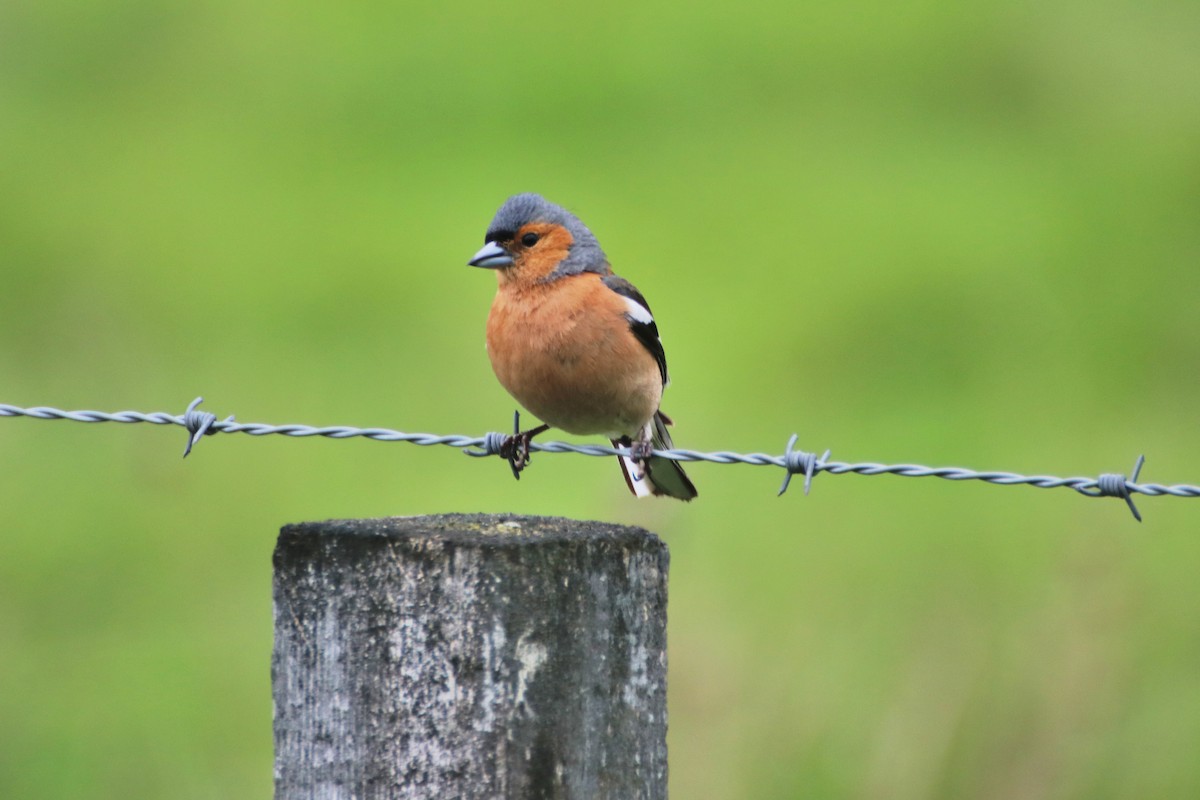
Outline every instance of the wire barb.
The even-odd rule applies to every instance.
[[[198,411],[198,405],[203,402],[203,396],[198,396],[190,403],[185,412],[182,423],[190,434],[182,457],[186,458],[190,453],[193,447],[203,436],[217,433],[219,429],[213,427],[217,420],[216,415],[206,411]],[[234,418],[231,414],[223,423],[227,424],[234,422]]]
[[[1088,491],[1082,488],[1076,488],[1080,493],[1092,497],[1119,497],[1125,500],[1132,514],[1136,521],[1142,522],[1142,517],[1131,496],[1131,490],[1137,490],[1137,481],[1145,460],[1144,453],[1137,458],[1132,473],[1132,478],[1127,480],[1125,474],[1113,473],[1108,473],[1100,475],[1096,482],[1095,491]]]
[[[819,459],[815,454],[804,451],[795,450],[794,447],[799,435],[794,432],[787,444],[783,458],[784,466],[787,472],[776,496],[782,496],[786,491],[793,475],[801,472],[805,475],[804,490],[805,497],[809,495],[813,476],[823,469],[831,454],[831,450],[827,449]]]
[[[462,452],[466,455],[474,457],[483,457],[500,455],[503,446],[509,435],[504,433],[496,432],[489,432],[483,437],[480,445],[471,447],[463,448]]]

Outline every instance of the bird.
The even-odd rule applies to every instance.
[[[544,424],[506,438],[500,453],[508,458],[517,479],[528,462],[531,438],[553,427],[577,435],[604,435],[617,447],[627,447],[631,455],[618,457],[626,483],[634,496],[660,495],[691,501],[698,492],[678,462],[652,454],[675,446],[666,427],[674,423],[660,408],[663,391],[669,381],[664,349],[649,304],[633,284],[614,273],[597,239],[577,216],[537,194],[525,193],[510,196],[499,208],[486,231],[484,246],[468,261],[469,266],[495,270],[498,285],[486,326],[486,346],[493,371],[506,391]]]

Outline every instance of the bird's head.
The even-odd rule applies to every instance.
[[[584,272],[594,272],[604,275],[610,272],[607,260],[594,235],[578,218],[565,209],[546,200],[538,194],[527,193],[511,196],[498,210],[485,235],[485,244],[468,263],[472,266],[495,269],[501,285],[511,282],[521,285],[550,282],[559,278]]]

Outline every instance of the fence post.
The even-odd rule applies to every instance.
[[[661,539],[639,528],[555,518],[494,515],[443,515],[421,517],[317,522],[284,526],[275,551],[273,684],[276,800],[304,798],[605,798],[660,800],[666,799],[666,618],[668,551]]]

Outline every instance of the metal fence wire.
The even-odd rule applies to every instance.
[[[977,480],[1000,486],[1027,485],[1042,488],[1068,487],[1087,497],[1118,497],[1124,499],[1137,522],[1142,519],[1131,495],[1200,497],[1200,486],[1136,483],[1145,459],[1139,455],[1129,478],[1122,474],[1111,473],[1093,477],[1028,476],[1010,472],[973,470],[961,467],[931,467],[914,464],[849,463],[831,460],[829,449],[819,455],[794,448],[799,436],[792,434],[782,455],[725,451],[703,452],[683,449],[655,450],[653,455],[677,461],[774,466],[787,470],[778,494],[783,495],[794,475],[804,475],[804,492],[809,493],[813,478],[819,473],[871,475],[891,474],[906,477],[934,477],[955,481]],[[182,426],[189,433],[184,452],[185,458],[202,437],[219,433],[243,433],[255,436],[278,434],[293,437],[364,438],[388,442],[406,442],[422,446],[445,445],[460,448],[466,455],[478,457],[503,455],[508,434],[494,432],[479,436],[407,433],[389,429],[342,426],[318,427],[300,424],[238,423],[232,415],[222,420],[198,408],[204,398],[196,397],[181,416],[165,412],[65,410],[42,406],[26,408],[0,403],[0,416],[95,423],[108,422]],[[629,448],[550,441],[530,443],[531,452],[574,453],[592,456],[631,456]],[[515,415],[514,430],[519,425]]]

